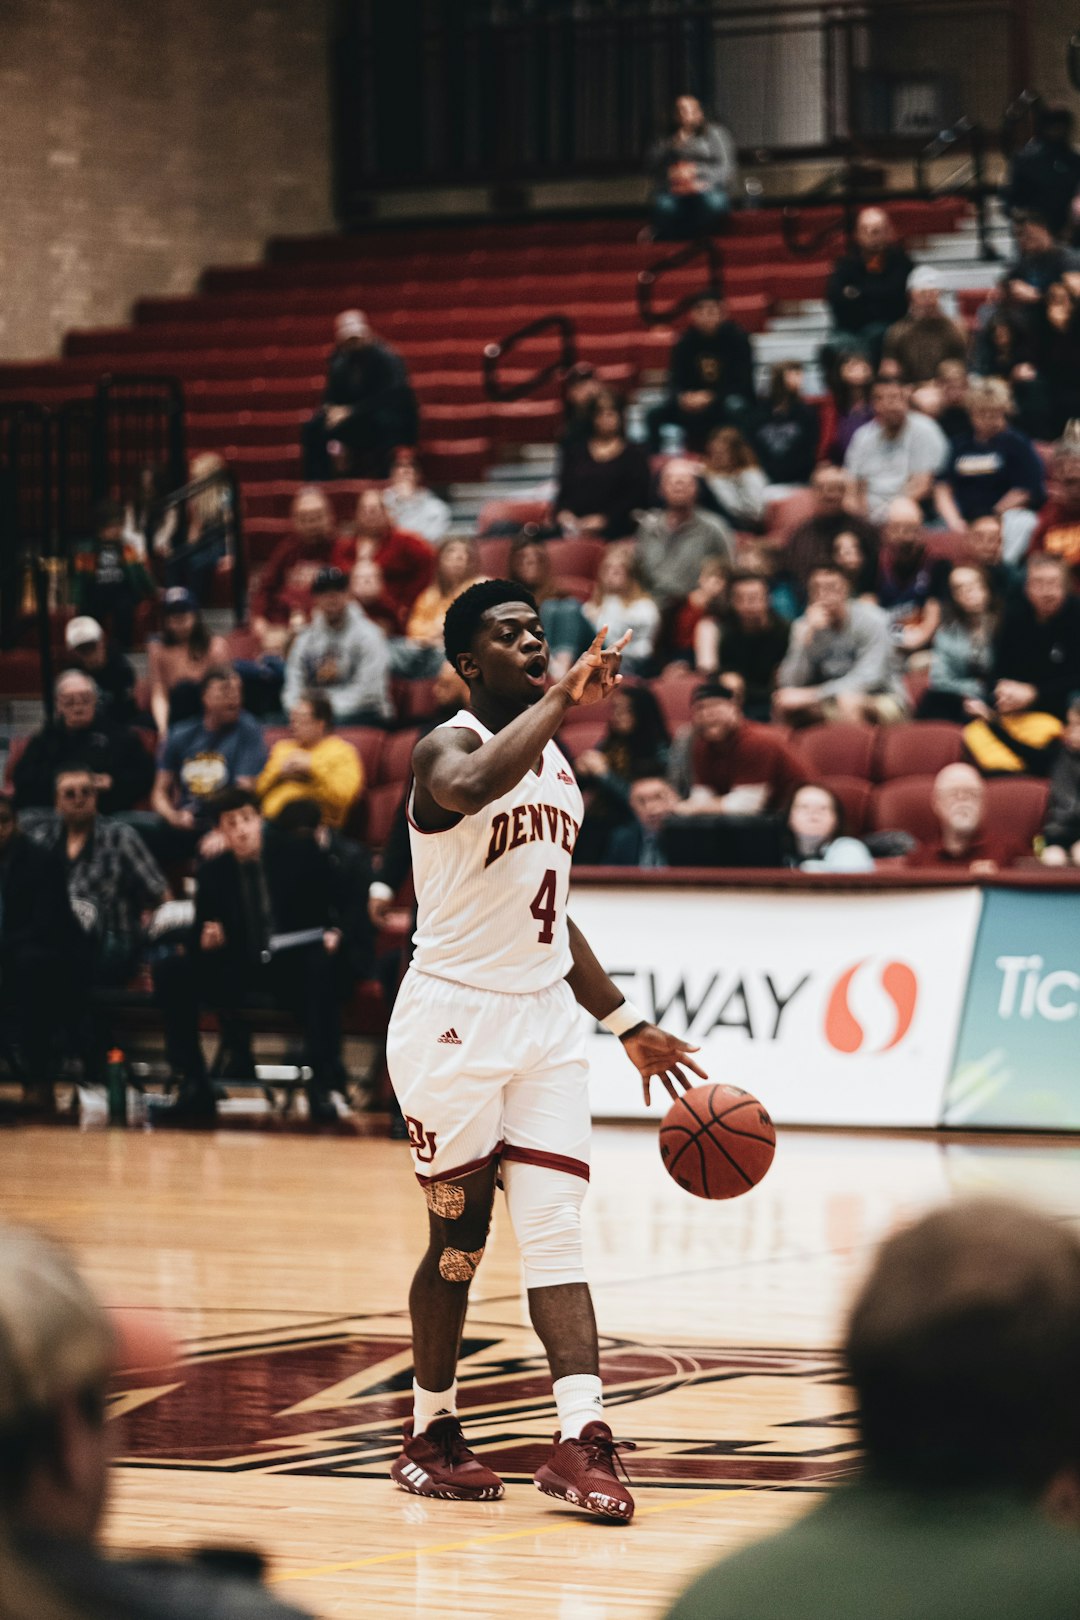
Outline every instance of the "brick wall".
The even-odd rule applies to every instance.
[[[204,265],[256,259],[269,235],[325,229],[331,222],[327,58],[328,0],[3,0],[0,19],[0,150],[3,154],[3,206],[0,210],[0,358],[32,358],[55,354],[68,327],[122,323],[139,295],[189,292]]]

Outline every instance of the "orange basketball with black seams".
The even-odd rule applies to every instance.
[[[688,1090],[672,1104],[660,1127],[660,1150],[665,1167],[676,1183],[695,1196],[720,1201],[739,1196],[758,1184],[770,1168],[775,1152],[775,1129],[766,1109],[755,1096],[735,1086],[707,1083]]]

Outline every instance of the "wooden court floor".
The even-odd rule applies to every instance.
[[[91,1279],[109,1300],[164,1313],[184,1346],[184,1362],[164,1384],[128,1380],[114,1402],[118,1462],[106,1536],[116,1548],[180,1549],[203,1544],[253,1544],[267,1552],[276,1589],[319,1616],[505,1615],[580,1620],[656,1615],[687,1577],[717,1555],[792,1519],[855,1465],[851,1404],[834,1353],[842,1312],[877,1240],[897,1222],[945,1199],[988,1190],[1023,1195],[1064,1220],[1080,1219],[1080,1142],[781,1132],[775,1166],[759,1190],[727,1206],[692,1200],[663,1173],[651,1128],[599,1128],[585,1224],[612,1426],[639,1449],[627,1455],[639,1512],[629,1528],[595,1523],[540,1496],[528,1482],[554,1427],[543,1365],[527,1323],[513,1243],[502,1213],[473,1294],[460,1382],[471,1438],[509,1482],[503,1503],[433,1504],[395,1491],[385,1477],[411,1387],[405,1293],[424,1230],[424,1209],[400,1143],[241,1134],[198,1135],[12,1130],[0,1135],[0,1215],[38,1225],[74,1244]]]

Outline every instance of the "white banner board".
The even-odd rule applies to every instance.
[[[978,889],[858,893],[582,886],[571,890],[570,914],[627,997],[663,1026],[699,1044],[709,1077],[755,1092],[778,1123],[937,1127],[960,1019],[981,903]],[[593,1025],[588,1044],[594,1117],[630,1118],[660,1115],[669,1104],[664,1090],[655,1084],[652,1110],[645,1111],[639,1082],[614,1038]]]

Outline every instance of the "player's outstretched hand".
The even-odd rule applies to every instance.
[[[703,1081],[709,1076],[690,1054],[698,1052],[699,1048],[653,1024],[646,1023],[641,1028],[622,1038],[622,1045],[642,1077],[645,1104],[649,1105],[651,1080],[657,1077],[674,1100],[679,1094],[677,1087],[688,1088],[696,1083],[684,1073],[683,1066]]]
[[[619,672],[622,651],[631,639],[632,631],[628,629],[612,648],[604,650],[603,644],[608,628],[605,624],[597,633],[590,645],[563,678],[560,684],[569,694],[573,703],[584,706],[604,699],[621,679]]]

